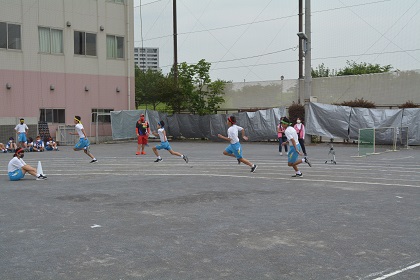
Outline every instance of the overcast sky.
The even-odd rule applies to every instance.
[[[297,79],[299,74],[298,69],[298,0],[177,0],[178,62],[197,63],[201,58],[212,63],[210,74],[212,79],[221,79],[234,82],[279,80],[282,75],[287,79]],[[420,69],[420,0],[318,0],[311,3],[312,47],[312,67],[315,68],[322,63],[330,69],[339,69],[345,67],[348,60],[384,65],[390,64],[394,69],[405,70]],[[168,73],[173,62],[173,25],[172,20],[173,0],[134,0],[135,28],[135,47],[159,47],[160,65],[163,73]]]

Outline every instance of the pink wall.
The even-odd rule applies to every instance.
[[[131,110],[135,109],[135,101],[134,78],[130,79],[131,87],[130,108],[128,108],[128,94],[127,77],[56,73],[25,71],[0,70],[0,117],[20,117],[22,116],[39,118],[39,108],[50,108],[65,109],[66,115],[66,124],[73,124],[74,115],[80,115],[84,124],[86,129],[89,129],[91,116],[91,112],[92,108],[123,110]],[[6,83],[11,84],[12,88],[10,90],[6,89]],[[54,85],[56,90],[50,91],[50,85]],[[92,124],[92,134],[96,132]],[[85,86],[89,87],[89,91],[85,91]],[[115,91],[118,86],[121,92]]]

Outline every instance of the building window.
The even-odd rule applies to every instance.
[[[98,114],[99,112],[99,114],[104,113],[108,113],[108,114],[112,111],[114,111],[114,109],[92,109],[92,122],[96,122],[96,117],[98,116],[98,122],[109,123],[111,123],[111,116],[109,115],[99,115]]]
[[[74,31],[74,54],[92,56],[96,56],[96,34],[84,32],[76,31]]]
[[[39,51],[43,53],[63,53],[63,34],[62,30],[47,28],[49,27],[39,27]]]
[[[12,24],[3,22],[0,22],[0,48],[9,49],[21,49],[21,26],[16,24]]]
[[[108,2],[110,2],[118,4],[124,4],[124,0],[108,0]]]
[[[41,108],[40,111],[40,116],[39,121],[43,122],[52,123],[65,123],[65,109],[51,109]]]
[[[120,37],[111,35],[107,35],[106,41],[107,51],[107,58],[112,58],[119,59],[124,58],[124,37]]]

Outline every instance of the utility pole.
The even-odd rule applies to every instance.
[[[177,67],[178,63],[177,44],[177,15],[176,4],[176,0],[173,0],[173,32],[174,52],[174,65],[173,63],[174,78],[175,86],[179,85],[178,84],[178,69]]]
[[[303,79],[303,51],[302,47],[303,47],[302,41],[303,40],[299,39],[299,79]],[[298,18],[299,24],[299,32],[303,32],[303,0],[299,0],[299,20]],[[299,97],[300,99],[300,94]]]
[[[312,81],[311,72],[311,17],[311,13],[310,0],[305,0],[305,33],[307,37],[306,43],[305,62],[305,93],[304,97],[305,117],[305,126],[308,122],[309,106],[311,94]],[[311,136],[307,135],[308,137],[305,136],[305,142],[311,143]]]

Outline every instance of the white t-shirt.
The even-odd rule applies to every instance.
[[[16,157],[13,157],[10,161],[8,165],[8,172],[13,172],[17,170],[22,168],[22,167],[26,165],[26,164],[23,160]]]
[[[82,131],[83,127],[84,128],[82,124],[81,123],[77,123],[79,124],[76,124],[75,129],[79,136],[79,138],[85,138],[85,136],[83,132]]]
[[[52,140],[51,141],[47,141],[46,145],[47,144],[48,145],[52,145],[56,142]]]
[[[292,144],[290,140],[293,138],[295,141],[297,146],[299,144],[298,140],[298,136],[296,131],[292,126],[288,126],[286,130],[285,129],[285,134],[287,138],[288,142],[289,140],[289,145],[293,145]]]
[[[158,131],[157,131],[160,138],[160,140],[162,143],[167,141],[167,139],[164,133],[164,128],[159,128]]]
[[[230,142],[232,144],[238,143],[239,141],[238,133],[243,130],[243,128],[234,124],[230,127],[228,129],[227,133],[229,138],[231,139]]]
[[[28,128],[28,127],[25,123],[23,124],[17,124],[15,128],[15,130],[19,133],[25,133]]]

